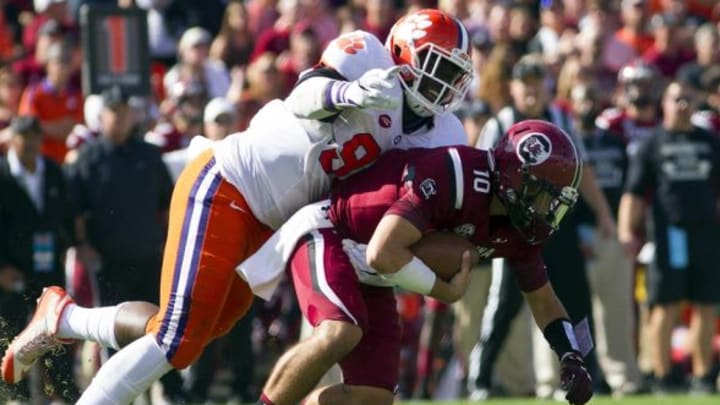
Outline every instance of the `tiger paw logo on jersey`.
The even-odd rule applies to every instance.
[[[403,21],[403,24],[397,27],[397,31],[396,33],[397,37],[402,38],[406,41],[411,42],[423,38],[428,35],[426,29],[433,24],[428,14],[415,14],[407,16]]]
[[[345,52],[345,53],[354,55],[360,50],[365,48],[364,39],[359,35],[352,36],[346,36],[342,37],[337,40],[337,46]]]

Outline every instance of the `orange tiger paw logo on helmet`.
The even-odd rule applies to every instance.
[[[362,36],[358,35],[354,36],[347,36],[337,39],[337,46],[345,52],[345,53],[354,55],[360,50],[365,48],[365,44]]]

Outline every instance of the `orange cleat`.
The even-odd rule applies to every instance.
[[[57,329],[61,314],[67,305],[74,302],[68,293],[61,287],[53,286],[44,289],[37,301],[37,305],[33,316],[27,327],[14,339],[5,352],[1,365],[2,379],[7,383],[13,384],[22,380],[30,369],[38,359],[60,345],[70,343],[70,340],[63,340],[56,337]]]

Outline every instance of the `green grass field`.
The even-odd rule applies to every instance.
[[[660,397],[650,396],[638,396],[616,399],[607,396],[594,398],[591,400],[590,405],[720,405],[720,395],[716,395],[705,397],[677,396]],[[525,404],[538,405],[560,405],[568,403],[549,400],[542,400],[514,398],[515,399],[494,399],[483,402],[471,404],[489,405],[521,405]],[[469,405],[471,402],[457,401],[431,401],[427,402],[419,401],[398,402],[403,405]]]

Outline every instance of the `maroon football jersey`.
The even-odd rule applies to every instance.
[[[524,291],[531,291],[543,285],[547,280],[539,245],[529,245],[512,226],[506,216],[490,216],[490,205],[493,197],[492,184],[492,156],[486,151],[464,146],[430,149],[392,150],[386,153],[370,168],[336,184],[331,195],[330,219],[334,222],[338,231],[344,236],[367,244],[383,215],[393,214],[401,216],[412,223],[424,233],[436,230],[448,230],[471,241],[483,258],[500,257],[506,258]]]

